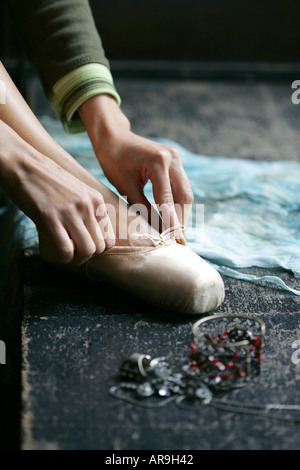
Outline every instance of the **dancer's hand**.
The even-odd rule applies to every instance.
[[[95,153],[104,172],[109,181],[114,185],[121,195],[126,196],[130,204],[142,204],[147,208],[148,214],[151,214],[151,206],[144,194],[143,189],[147,181],[151,179],[154,199],[162,216],[166,228],[179,224],[185,225],[193,199],[192,189],[182,164],[179,152],[176,148],[157,143],[139,136],[130,131],[130,122],[121,111],[114,99],[108,95],[102,94],[89,99],[79,108],[79,113],[84,123],[92,143]]]
[[[5,191],[20,209],[33,220],[43,241],[43,246],[48,248],[43,253],[49,262],[64,263],[70,263],[74,265],[82,264],[94,255],[99,254],[114,245],[115,237],[112,226],[107,214],[103,198],[99,192],[82,182],[59,166],[53,161],[37,151],[23,140],[8,126],[0,120],[0,183]]]

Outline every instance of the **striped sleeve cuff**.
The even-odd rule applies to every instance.
[[[105,65],[98,63],[90,63],[77,68],[70,72],[55,83],[52,90],[52,94],[50,100],[58,115],[63,123],[66,132],[73,134],[85,131],[85,127],[81,120],[77,111],[80,105],[93,96],[104,93],[112,95],[120,106],[121,100],[115,88],[110,70]]]

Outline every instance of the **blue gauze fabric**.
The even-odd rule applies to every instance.
[[[204,204],[204,231],[195,226],[192,217],[188,233],[188,244],[193,250],[206,259],[225,275],[250,281],[262,280],[272,282],[300,296],[300,290],[290,288],[277,276],[268,275],[260,277],[238,271],[238,268],[260,267],[265,268],[282,268],[291,272],[296,276],[300,276],[300,164],[292,161],[260,161],[222,157],[202,156],[191,152],[177,143],[163,138],[152,139],[161,143],[174,146],[179,149],[184,167],[193,189],[196,204]],[[41,122],[58,143],[63,147],[91,173],[116,193],[115,189],[106,179],[96,159],[87,133],[70,136],[65,133],[60,123],[48,118],[42,118]],[[152,187],[149,182],[145,188],[146,195],[153,204]],[[33,225],[28,222],[27,238],[32,237]]]

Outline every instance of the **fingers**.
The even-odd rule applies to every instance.
[[[166,167],[162,169],[156,168],[153,172],[153,174],[151,179],[153,187],[153,194],[155,201],[159,208],[159,211],[166,227],[167,228],[180,224],[175,208],[173,194],[170,180],[169,176],[169,172],[167,167]]]
[[[60,223],[56,224],[52,223],[48,231],[47,227],[45,232],[38,228],[40,254],[44,260],[52,264],[61,264],[59,263],[67,264],[72,262],[74,255],[74,251],[75,247],[73,242],[70,238],[68,233],[65,229]]]
[[[102,196],[101,195],[102,200],[96,209],[95,216],[96,214],[96,226],[92,217],[92,224],[90,227],[87,221],[86,226],[89,227],[89,231],[93,234],[93,238],[97,240],[100,244],[100,248],[96,245],[96,254],[100,254],[103,250],[102,251],[103,242],[105,245],[105,249],[107,250],[113,247],[115,243],[116,239],[115,234],[112,223],[109,216]]]
[[[182,164],[179,151],[175,148],[165,146],[159,150],[156,156],[156,160],[152,165],[152,172],[151,179],[153,186],[153,193],[155,201],[158,205],[164,222],[167,228],[177,225],[186,225],[193,201],[193,195],[191,186]]]
[[[127,180],[127,185],[129,189],[126,193],[127,200],[131,206],[131,214],[133,210],[146,220],[150,225],[158,231],[161,231],[162,228],[161,219],[158,213],[153,206],[149,201],[145,195],[143,189],[143,185],[136,179],[134,175],[130,175]]]
[[[80,207],[79,216],[76,221],[74,218],[68,226],[68,231],[71,238],[74,243],[74,255],[72,261],[73,265],[82,265],[92,257],[100,254],[114,246],[115,242],[115,236],[113,228],[106,209],[104,201],[101,195],[98,193],[85,201],[85,207]]]
[[[96,254],[102,253],[105,249],[105,243],[103,239],[96,239],[99,237],[93,237],[93,231],[91,234],[82,220],[78,220],[75,226],[69,228],[69,234],[74,244],[74,248],[73,257],[70,263],[75,266],[79,266],[83,264]]]
[[[187,176],[184,170],[180,157],[179,152],[176,158],[175,164],[171,165],[169,171],[169,176],[172,183],[172,187],[173,195],[175,203],[175,208],[179,220],[182,225],[187,226],[189,217],[194,199],[194,196],[192,190],[191,185]]]
[[[59,214],[55,211],[51,214],[47,224],[44,224],[43,231],[39,230],[40,246],[42,256],[46,261],[56,264],[70,264],[76,266],[80,266],[94,256],[98,255],[111,248],[115,243],[115,234],[102,197],[99,193],[94,194],[91,188],[92,193],[87,195],[83,195],[80,201],[70,205],[66,205],[63,212]]]

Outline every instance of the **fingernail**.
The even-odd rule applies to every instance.
[[[186,239],[184,235],[182,234],[180,234],[178,239],[177,240],[178,243],[184,246],[187,245]]]

